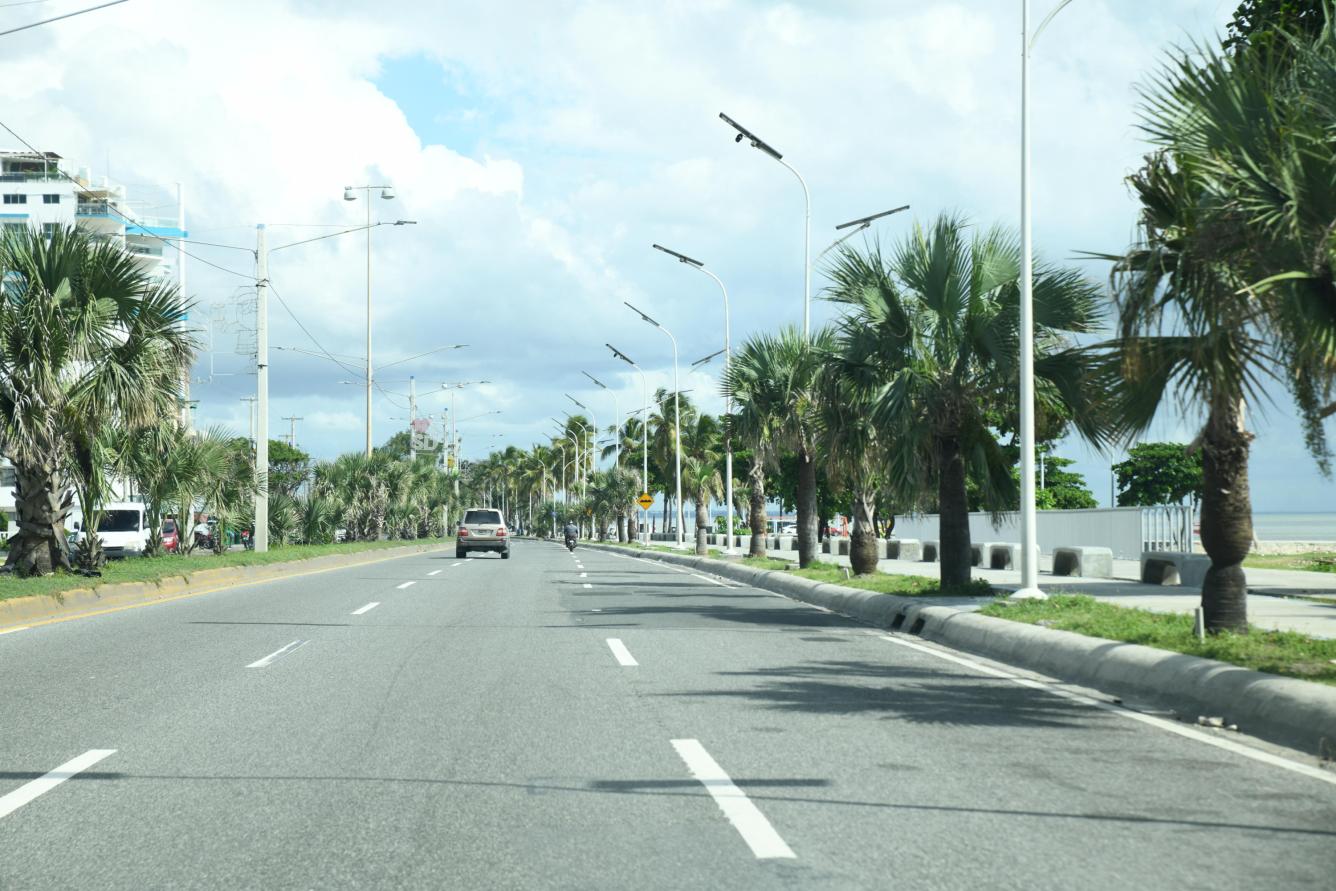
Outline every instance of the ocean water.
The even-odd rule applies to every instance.
[[[1336,512],[1289,513],[1275,512],[1253,512],[1254,536],[1261,541],[1336,541]]]

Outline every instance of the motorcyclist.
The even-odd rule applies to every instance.
[[[579,528],[572,522],[568,522],[564,528],[564,539],[567,547],[572,547],[577,539],[579,534]]]
[[[200,518],[192,531],[194,542],[196,547],[202,547],[206,548],[211,546],[211,531],[206,518]]]

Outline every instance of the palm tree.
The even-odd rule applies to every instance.
[[[175,413],[179,378],[191,362],[194,345],[181,323],[188,306],[172,283],[147,276],[133,256],[114,243],[96,241],[70,225],[47,234],[35,228],[5,229],[0,245],[0,391],[0,447],[15,466],[19,533],[11,538],[6,567],[21,575],[45,574],[69,564],[63,526],[71,501],[65,482],[71,474],[81,474],[91,503],[81,505],[86,517],[97,514],[99,490],[91,476],[99,472],[91,451],[113,425],[136,431]]]
[[[884,470],[887,460],[888,441],[872,421],[875,406],[866,390],[847,374],[844,355],[837,351],[828,360],[828,372],[824,376],[825,392],[821,401],[820,427],[832,483],[842,485],[851,495],[853,524],[850,546],[850,567],[859,575],[876,573],[878,565],[877,533],[874,517],[879,492],[885,487]],[[860,324],[846,319],[843,324]]]
[[[695,526],[698,532],[710,528],[709,507],[713,500],[723,499],[724,487],[720,467],[723,451],[722,431],[719,419],[705,413],[699,413],[692,418],[690,424],[683,429],[683,486],[684,498],[690,497],[694,503],[695,513]]]
[[[816,559],[818,510],[816,486],[817,428],[822,358],[832,351],[834,343],[830,330],[816,331],[808,341],[792,326],[774,334],[762,334],[749,339],[734,356],[723,385],[734,401],[733,434],[751,446],[753,453],[749,477],[751,542],[748,556],[766,555],[765,470],[775,468],[784,449],[798,454],[797,514],[800,566],[805,567]]]
[[[935,484],[940,528],[940,578],[944,589],[960,588],[970,581],[971,555],[966,482],[971,477],[995,512],[1016,502],[1010,465],[989,426],[987,412],[1001,394],[1015,393],[1018,376],[1019,281],[1020,251],[1017,237],[998,227],[966,237],[967,222],[945,214],[927,228],[917,225],[887,259],[876,245],[864,251],[845,249],[830,269],[830,299],[845,306],[840,328],[838,365],[850,388],[870,401],[877,437],[890,445],[885,482],[899,501],[921,503]],[[1065,405],[1078,428],[1092,441],[1102,444],[1106,433],[1090,403],[1090,359],[1070,341],[1073,335],[1093,331],[1099,320],[1097,289],[1075,272],[1039,265],[1035,269],[1034,294],[1036,399],[1040,406]]]
[[[1118,339],[1106,344],[1108,385],[1118,387],[1116,405],[1122,432],[1130,436],[1146,429],[1168,393],[1200,410],[1204,423],[1193,445],[1202,451],[1204,478],[1200,518],[1202,544],[1212,563],[1202,585],[1202,607],[1208,632],[1247,632],[1247,589],[1243,563],[1253,540],[1248,468],[1252,435],[1246,424],[1248,406],[1266,399],[1261,382],[1270,379],[1287,385],[1306,433],[1306,445],[1324,473],[1330,468],[1323,419],[1336,413],[1332,395],[1336,366],[1336,243],[1331,237],[1336,201],[1331,185],[1336,169],[1329,129],[1336,106],[1336,49],[1329,29],[1315,41],[1291,40],[1291,63],[1277,66],[1269,54],[1201,52],[1204,59],[1175,55],[1146,92],[1143,126],[1158,149],[1129,180],[1141,202],[1138,240],[1122,256],[1112,256]]]

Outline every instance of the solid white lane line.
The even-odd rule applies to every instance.
[[[731,589],[736,586],[726,584],[720,581],[708,577],[704,575],[692,573],[692,575],[697,578],[718,586]]]
[[[761,812],[736,785],[696,739],[675,739],[672,744],[694,777],[703,785],[758,859],[771,858],[795,858],[796,856]]]
[[[0,818],[5,817],[19,808],[116,752],[111,749],[92,749],[68,761],[40,777],[29,782],[0,798]]]
[[[879,635],[881,639],[961,665],[990,676],[1012,681],[1017,684],[1094,707],[1104,711],[1219,748],[1264,763],[1336,785],[1336,773],[1284,758],[1259,749],[1199,731],[1173,721],[1142,713],[996,669],[966,658],[943,652],[909,641],[887,635]]]
[[[395,587],[401,590],[410,587],[416,583],[413,581],[407,581]]]
[[[31,626],[18,626],[4,629],[0,629],[0,634],[6,634],[26,630]]]
[[[378,606],[380,602],[371,602],[366,605],[352,612],[352,615],[361,615],[366,613]]]
[[[428,576],[434,576],[443,571],[439,569],[428,573]]]
[[[621,666],[628,667],[638,666],[638,662],[634,658],[621,640],[617,638],[607,638],[606,642],[618,662]]]
[[[278,659],[296,650],[309,641],[302,640],[295,640],[271,654],[246,666],[248,668],[264,668],[271,664]]]
[[[583,586],[584,589],[590,589],[592,588],[592,584],[588,583],[584,583]]]

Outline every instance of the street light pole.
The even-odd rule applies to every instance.
[[[616,392],[611,390],[598,379],[583,370],[582,373],[598,386],[609,393],[614,403],[614,417],[616,425],[620,425],[621,416],[618,405],[618,400]],[[613,426],[614,442],[614,468],[618,468],[620,464],[620,426]]]
[[[365,191],[366,217],[366,438],[365,449],[367,457],[372,456],[373,444],[372,412],[373,400],[372,331],[371,273],[371,214],[370,191],[377,188],[381,190],[381,199],[390,200],[394,198],[393,187],[386,185],[381,186],[368,185],[354,187],[346,186],[344,192],[344,201],[357,201],[356,191]]]
[[[642,492],[648,493],[648,423],[649,395],[647,377],[643,369],[626,355],[610,344],[605,343],[615,356],[628,364],[639,372],[642,379],[643,399],[642,439],[643,443]],[[648,508],[642,508],[643,543],[648,547]]]
[[[721,111],[719,117],[737,131],[735,142],[749,141],[751,146],[770,156],[787,169],[798,179],[803,191],[805,203],[804,236],[803,326],[804,340],[810,340],[810,276],[811,270],[810,247],[810,220],[811,216],[810,193],[804,178],[778,151]]]
[[[1021,586],[1009,598],[1014,599],[1047,599],[1038,586],[1038,555],[1036,497],[1034,398],[1034,359],[1032,211],[1029,179],[1031,164],[1031,132],[1029,115],[1030,83],[1030,56],[1034,41],[1048,24],[1072,0],[1062,0],[1030,35],[1030,0],[1021,0],[1022,13],[1021,70],[1021,253],[1019,327],[1020,390],[1021,518]]]
[[[734,554],[733,467],[733,457],[728,419],[731,414],[731,392],[725,387],[725,454],[726,462],[725,475],[726,543],[724,553],[730,555]],[[729,299],[726,287],[721,279],[699,261],[657,244],[652,244],[653,248],[676,258],[684,265],[697,270],[707,275],[715,281],[721,289],[724,305],[724,336],[725,380],[731,367],[731,327]]]
[[[666,328],[634,306],[624,301],[625,305],[639,315],[642,319],[667,335],[672,343],[674,359],[674,416],[675,466],[676,532],[676,544],[680,547],[683,543],[684,512],[682,502],[681,471],[680,409],[679,390],[678,347],[675,336]]]
[[[905,205],[887,211],[850,221],[836,226],[836,231],[854,226],[850,231],[839,237],[831,244],[819,253],[816,259],[817,263],[832,250],[855,235],[869,228],[874,221],[909,209],[911,205]]]
[[[266,480],[269,472],[268,439],[269,366],[268,357],[268,250],[265,224],[258,224],[257,229],[257,411],[255,458],[257,478]],[[262,553],[268,551],[268,495],[266,487],[254,497],[255,520],[253,538],[255,552]]]

